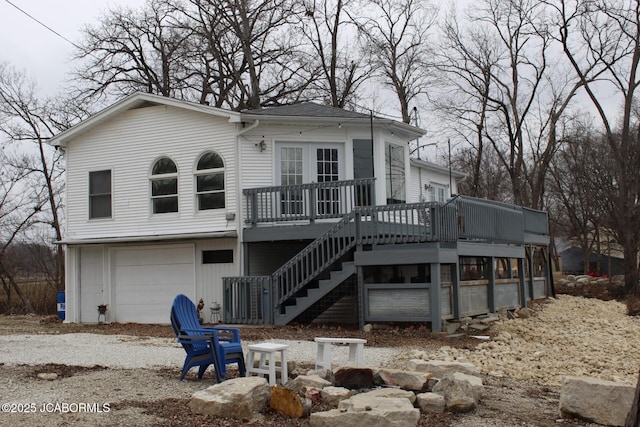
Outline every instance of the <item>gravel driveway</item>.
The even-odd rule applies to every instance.
[[[209,371],[200,382],[191,374],[182,382],[178,380],[185,353],[173,339],[132,335],[109,335],[89,333],[56,333],[55,329],[33,327],[33,333],[26,334],[18,327],[15,334],[3,324],[0,330],[0,403],[12,403],[16,413],[0,413],[0,425],[51,426],[95,425],[104,426],[129,425],[206,425],[220,427],[247,423],[192,415],[186,404],[193,393],[214,384],[213,376]],[[494,427],[563,425],[588,426],[593,424],[574,420],[558,420],[559,381],[563,375],[584,375],[635,384],[640,363],[636,355],[640,353],[640,325],[637,319],[626,316],[624,304],[613,301],[602,301],[561,295],[547,303],[537,306],[532,317],[497,321],[488,333],[493,339],[476,343],[469,340],[448,345],[434,339],[435,346],[408,340],[408,345],[365,346],[365,363],[376,366],[401,366],[410,357],[467,360],[480,367],[485,385],[484,397],[478,409],[470,414],[421,415],[420,425],[439,426],[490,426]],[[312,367],[315,359],[315,343],[308,338],[298,340],[272,339],[290,345],[289,358],[304,367]],[[286,420],[267,413],[264,419],[250,424],[256,426],[308,426],[308,420]],[[335,348],[334,353],[335,366],[346,361],[347,348]],[[57,373],[59,377],[52,381],[37,379],[37,373]],[[398,331],[391,330],[385,342],[393,342]],[[11,322],[11,318],[0,316],[0,323]],[[405,344],[400,332],[395,343]],[[380,340],[371,335],[370,344]]]

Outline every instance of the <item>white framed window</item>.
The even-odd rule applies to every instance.
[[[101,170],[99,171],[93,171],[89,172],[88,194],[89,198],[89,219],[112,218],[112,175],[111,170]]]
[[[176,165],[169,157],[162,157],[155,162],[152,168],[150,180],[152,213],[156,214],[174,212],[178,212],[178,173]]]
[[[386,186],[387,204],[397,204],[406,202],[406,192],[405,188],[406,184],[405,173],[405,154],[403,146],[398,145],[387,142],[385,145],[385,164]]]
[[[197,209],[200,211],[204,210],[221,209],[225,208],[225,201],[224,162],[221,156],[215,152],[210,151],[201,155],[197,163],[195,172],[196,188]]]
[[[430,196],[430,200],[433,202],[445,202],[449,197],[449,192],[448,185],[444,185],[435,183],[431,183]]]
[[[275,161],[276,179],[276,185],[296,185],[306,183],[322,183],[344,179],[344,144],[316,142],[311,143],[295,142],[276,142],[276,157]],[[280,203],[281,212],[285,215],[297,215],[304,214],[304,208],[303,193],[296,189],[287,189],[282,192]],[[327,189],[318,189],[316,196],[317,205],[315,210],[320,214],[329,214],[339,212],[339,193],[337,189]]]

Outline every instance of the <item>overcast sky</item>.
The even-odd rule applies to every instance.
[[[95,24],[102,11],[112,6],[123,5],[138,7],[144,4],[144,0],[0,0],[0,62],[7,62],[19,70],[25,70],[29,76],[35,79],[40,90],[47,95],[53,95],[58,91],[66,78],[65,74],[71,69],[69,59],[73,49],[71,44],[47,29],[11,5],[15,5],[72,42],[79,42],[81,28],[88,24]]]

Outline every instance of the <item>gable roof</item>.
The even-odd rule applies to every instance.
[[[70,139],[79,135],[89,130],[111,118],[125,111],[151,106],[163,105],[186,109],[228,119],[231,122],[239,122],[241,117],[239,113],[210,106],[147,93],[137,92],[120,100],[83,121],[60,133],[52,138],[48,141],[50,145],[64,147]]]
[[[232,123],[255,121],[283,123],[287,122],[295,124],[337,122],[372,125],[378,127],[384,127],[405,133],[412,139],[424,135],[426,131],[405,123],[356,112],[310,102],[251,110],[246,110],[241,113],[209,106],[148,93],[137,92],[120,100],[90,117],[55,136],[48,141],[50,145],[64,147],[73,138],[85,132],[125,111],[149,106],[164,105],[186,109],[228,119]]]

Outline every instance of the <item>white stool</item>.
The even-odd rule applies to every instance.
[[[317,348],[316,369],[331,369],[331,347],[332,343],[349,344],[349,362],[358,365],[364,365],[364,345],[367,341],[365,339],[351,338],[330,338],[318,337],[313,340],[317,343]]]
[[[247,377],[254,373],[261,376],[265,374],[269,374],[269,385],[272,386],[276,384],[276,371],[281,372],[281,383],[285,384],[288,379],[286,351],[290,345],[273,343],[261,343],[259,344],[252,344],[247,346],[248,351],[246,367],[246,375]],[[278,350],[281,355],[281,366],[277,368],[275,357]],[[254,368],[254,361],[256,353],[260,353],[260,360],[258,366]],[[269,355],[268,367],[265,363],[267,354]]]

